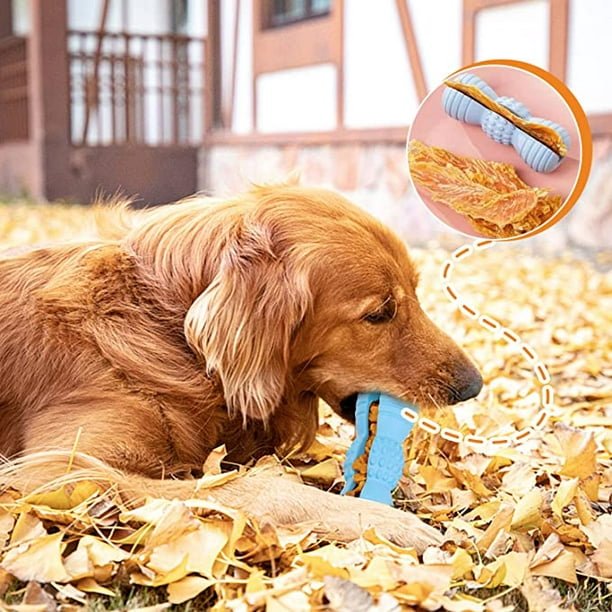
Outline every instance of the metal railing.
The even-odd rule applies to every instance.
[[[72,31],[68,31],[68,52],[70,65],[71,139],[74,144],[95,146],[128,144],[169,145],[196,145],[201,144],[204,130],[204,64],[206,39],[176,34],[139,34],[119,32]]]

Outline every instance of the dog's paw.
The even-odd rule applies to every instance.
[[[366,529],[373,528],[383,537],[400,546],[413,547],[420,553],[429,546],[442,544],[443,538],[439,532],[412,514],[372,501],[329,493],[297,482],[282,471],[278,472],[265,470],[229,482],[217,489],[210,490],[217,500],[232,507],[241,509],[258,522],[279,525],[306,523],[314,525],[314,530],[321,536],[331,540],[347,542],[359,538]]]
[[[435,529],[425,523],[413,514],[396,509],[377,502],[333,494],[283,478],[276,479],[275,486],[268,486],[260,489],[248,508],[256,518],[272,524],[294,524],[304,522],[314,523],[316,532],[322,536],[331,540],[347,542],[359,538],[366,529],[373,528],[383,537],[400,546],[413,547],[419,552],[431,545],[440,545],[443,540],[442,535]]]
[[[376,502],[347,497],[339,498],[336,508],[326,517],[321,516],[322,531],[328,531],[327,535],[337,540],[349,541],[360,537],[366,529],[373,528],[383,537],[396,544],[403,547],[414,547],[420,554],[430,545],[440,545],[443,541],[442,534],[411,513],[392,508]]]

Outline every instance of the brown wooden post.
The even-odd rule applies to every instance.
[[[221,115],[221,94],[220,53],[220,0],[208,0],[207,24],[204,91],[205,99],[205,132],[209,133],[219,126]]]
[[[462,40],[462,65],[464,66],[475,62],[476,40],[476,15],[477,9],[474,0],[463,0],[463,17]]]
[[[428,90],[413,26],[409,7],[406,0],[396,0],[396,6],[400,21],[404,37],[404,41],[408,58],[411,68],[413,81],[419,102],[423,100],[427,94]]]
[[[567,68],[567,49],[569,22],[569,4],[568,0],[550,0],[549,19],[549,26],[550,30],[549,39],[549,71],[562,80],[565,80]]]
[[[12,0],[0,0],[0,38],[8,37],[12,35]]]
[[[70,178],[69,162],[70,146],[70,89],[67,50],[67,13],[66,0],[31,0],[30,5],[31,26],[28,57],[29,79],[29,89],[30,133],[32,141],[37,150],[40,178],[36,196],[50,200],[66,196]]]

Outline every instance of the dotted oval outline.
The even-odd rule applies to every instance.
[[[513,443],[522,442],[533,434],[536,430],[540,430],[544,427],[554,408],[554,390],[550,383],[551,377],[547,367],[539,358],[534,348],[521,340],[520,336],[511,330],[502,326],[496,319],[489,315],[481,312],[463,299],[450,280],[456,263],[465,259],[475,252],[489,248],[497,243],[493,240],[483,239],[457,248],[442,265],[441,276],[444,295],[467,317],[476,321],[496,337],[515,347],[532,368],[537,381],[540,385],[540,409],[534,417],[530,425],[512,434],[486,437],[469,434],[465,435],[455,429],[443,427],[426,417],[421,417],[414,411],[408,408],[402,410],[402,416],[417,427],[431,434],[438,434],[447,441],[466,444],[480,450],[487,444],[492,448],[503,448]]]

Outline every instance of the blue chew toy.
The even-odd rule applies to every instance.
[[[445,111],[450,117],[469,124],[480,125],[483,131],[493,140],[504,145],[512,145],[522,159],[533,169],[538,172],[549,173],[556,169],[564,158],[545,144],[513,124],[509,120],[475,100],[468,95],[447,85],[443,94],[442,103]],[[566,147],[570,147],[570,137],[565,128],[549,120],[530,116],[530,112],[521,102],[509,97],[499,97],[488,84],[476,75],[465,73],[456,78],[457,82],[476,87],[489,98],[506,108],[519,118],[551,128],[558,133]]]
[[[345,495],[356,488],[354,462],[364,453],[369,434],[369,412],[372,404],[378,401],[378,412],[376,433],[371,446],[367,463],[366,481],[358,497],[389,505],[393,504],[391,493],[395,488],[402,474],[403,467],[405,462],[403,444],[414,424],[402,416],[403,409],[410,408],[416,412],[416,407],[384,394],[371,392],[358,394],[356,408],[356,437],[346,454],[345,465],[345,477],[346,483],[341,493]]]

